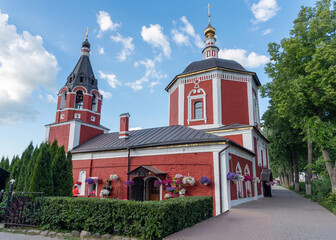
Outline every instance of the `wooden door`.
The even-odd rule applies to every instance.
[[[148,185],[149,201],[159,201],[160,199],[160,195],[159,197],[160,191],[160,186],[157,187],[155,186],[154,185],[155,180],[157,180],[156,178],[153,178],[149,179]]]

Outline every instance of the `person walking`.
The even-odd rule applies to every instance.
[[[72,189],[73,195],[73,197],[78,197],[79,192],[78,187],[77,183],[76,185],[75,183],[73,190]]]

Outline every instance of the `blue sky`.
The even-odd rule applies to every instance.
[[[256,72],[262,84],[271,80],[264,74],[264,67],[268,60],[267,45],[271,42],[279,42],[282,38],[287,37],[302,4],[313,5],[316,1],[294,0],[237,0],[233,1],[213,0],[129,1],[115,1],[109,0],[87,1],[1,0],[0,5],[0,154],[11,157],[15,154],[21,154],[31,140],[36,145],[44,140],[44,125],[54,122],[56,111],[56,93],[65,83],[67,77],[72,71],[80,56],[81,43],[85,40],[85,28],[90,26],[89,39],[91,46],[91,62],[99,88],[104,95],[101,124],[114,131],[118,131],[119,113],[130,112],[130,128],[148,128],[168,125],[168,94],[164,89],[175,76],[183,71],[188,64],[202,59],[203,32],[208,23],[206,6],[211,3],[211,23],[217,30],[217,46],[221,49],[219,57],[237,60],[248,70]],[[259,98],[261,116],[267,108],[268,100]]]

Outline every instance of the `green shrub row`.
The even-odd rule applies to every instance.
[[[40,226],[42,229],[59,230],[84,230],[100,234],[118,232],[118,234],[139,237],[146,239],[160,239],[209,218],[213,216],[213,202],[212,197],[190,197],[176,198],[163,201],[148,201],[144,202],[109,199],[83,198],[55,197],[45,197],[39,199],[41,205],[40,216]]]

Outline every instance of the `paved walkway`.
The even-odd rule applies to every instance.
[[[316,203],[304,198],[299,195],[279,186],[274,186],[272,192],[273,198],[265,198],[236,206],[226,213],[198,224],[192,227],[171,235],[166,238],[168,240],[196,240],[200,239],[223,240],[258,240],[318,240],[336,240],[336,216]]]

